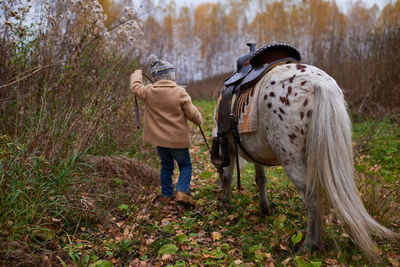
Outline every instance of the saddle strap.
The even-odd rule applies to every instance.
[[[237,143],[236,138],[234,138],[236,159],[237,175],[237,187],[239,191],[241,190],[241,186],[240,171],[240,163],[239,158],[238,141]]]
[[[240,136],[238,128],[238,118],[236,117],[236,113],[237,103],[238,97],[236,97],[232,112],[230,116],[231,116],[231,128],[232,134],[235,144],[236,154],[238,154],[238,146],[250,160],[260,165],[269,166],[273,166],[275,165],[268,164],[255,159],[245,148],[240,140]],[[238,168],[238,172],[239,174],[239,170]]]
[[[244,153],[244,154],[254,162],[260,165],[267,166],[276,166],[276,164],[271,164],[267,163],[257,160],[253,157],[251,155],[245,148],[241,142],[239,137],[238,135],[237,142],[237,143],[239,147]]]

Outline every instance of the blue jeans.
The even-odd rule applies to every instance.
[[[174,169],[174,160],[177,161],[180,173],[176,189],[177,192],[180,191],[190,195],[190,185],[192,173],[192,167],[190,155],[188,148],[181,149],[167,148],[157,146],[157,150],[160,157],[162,166],[161,171],[161,175],[160,179],[162,188],[161,187],[162,196],[167,196],[172,197],[174,194],[174,185],[172,181],[172,177]]]

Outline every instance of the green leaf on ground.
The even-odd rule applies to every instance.
[[[294,245],[298,244],[302,239],[302,234],[300,231],[292,235],[291,240],[293,244]]]
[[[112,262],[104,260],[99,260],[94,263],[89,266],[91,267],[113,267],[113,266]]]
[[[283,227],[286,220],[286,215],[284,214],[280,214],[274,221],[273,223],[274,227],[278,228],[282,228]]]
[[[129,210],[129,206],[126,204],[122,204],[118,207],[121,211],[122,210],[128,211]]]
[[[160,255],[169,254],[176,254],[177,250],[178,252],[178,247],[176,245],[172,244],[167,244],[163,246],[158,250],[158,254]]]

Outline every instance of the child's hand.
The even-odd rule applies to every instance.
[[[131,76],[130,79],[131,88],[134,82],[140,80],[138,81],[142,82],[142,70],[140,69],[136,70],[135,71]]]

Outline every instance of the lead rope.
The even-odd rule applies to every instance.
[[[205,142],[207,146],[208,150],[211,156],[211,150],[208,143],[204,133],[200,125],[198,125],[199,128]]]

